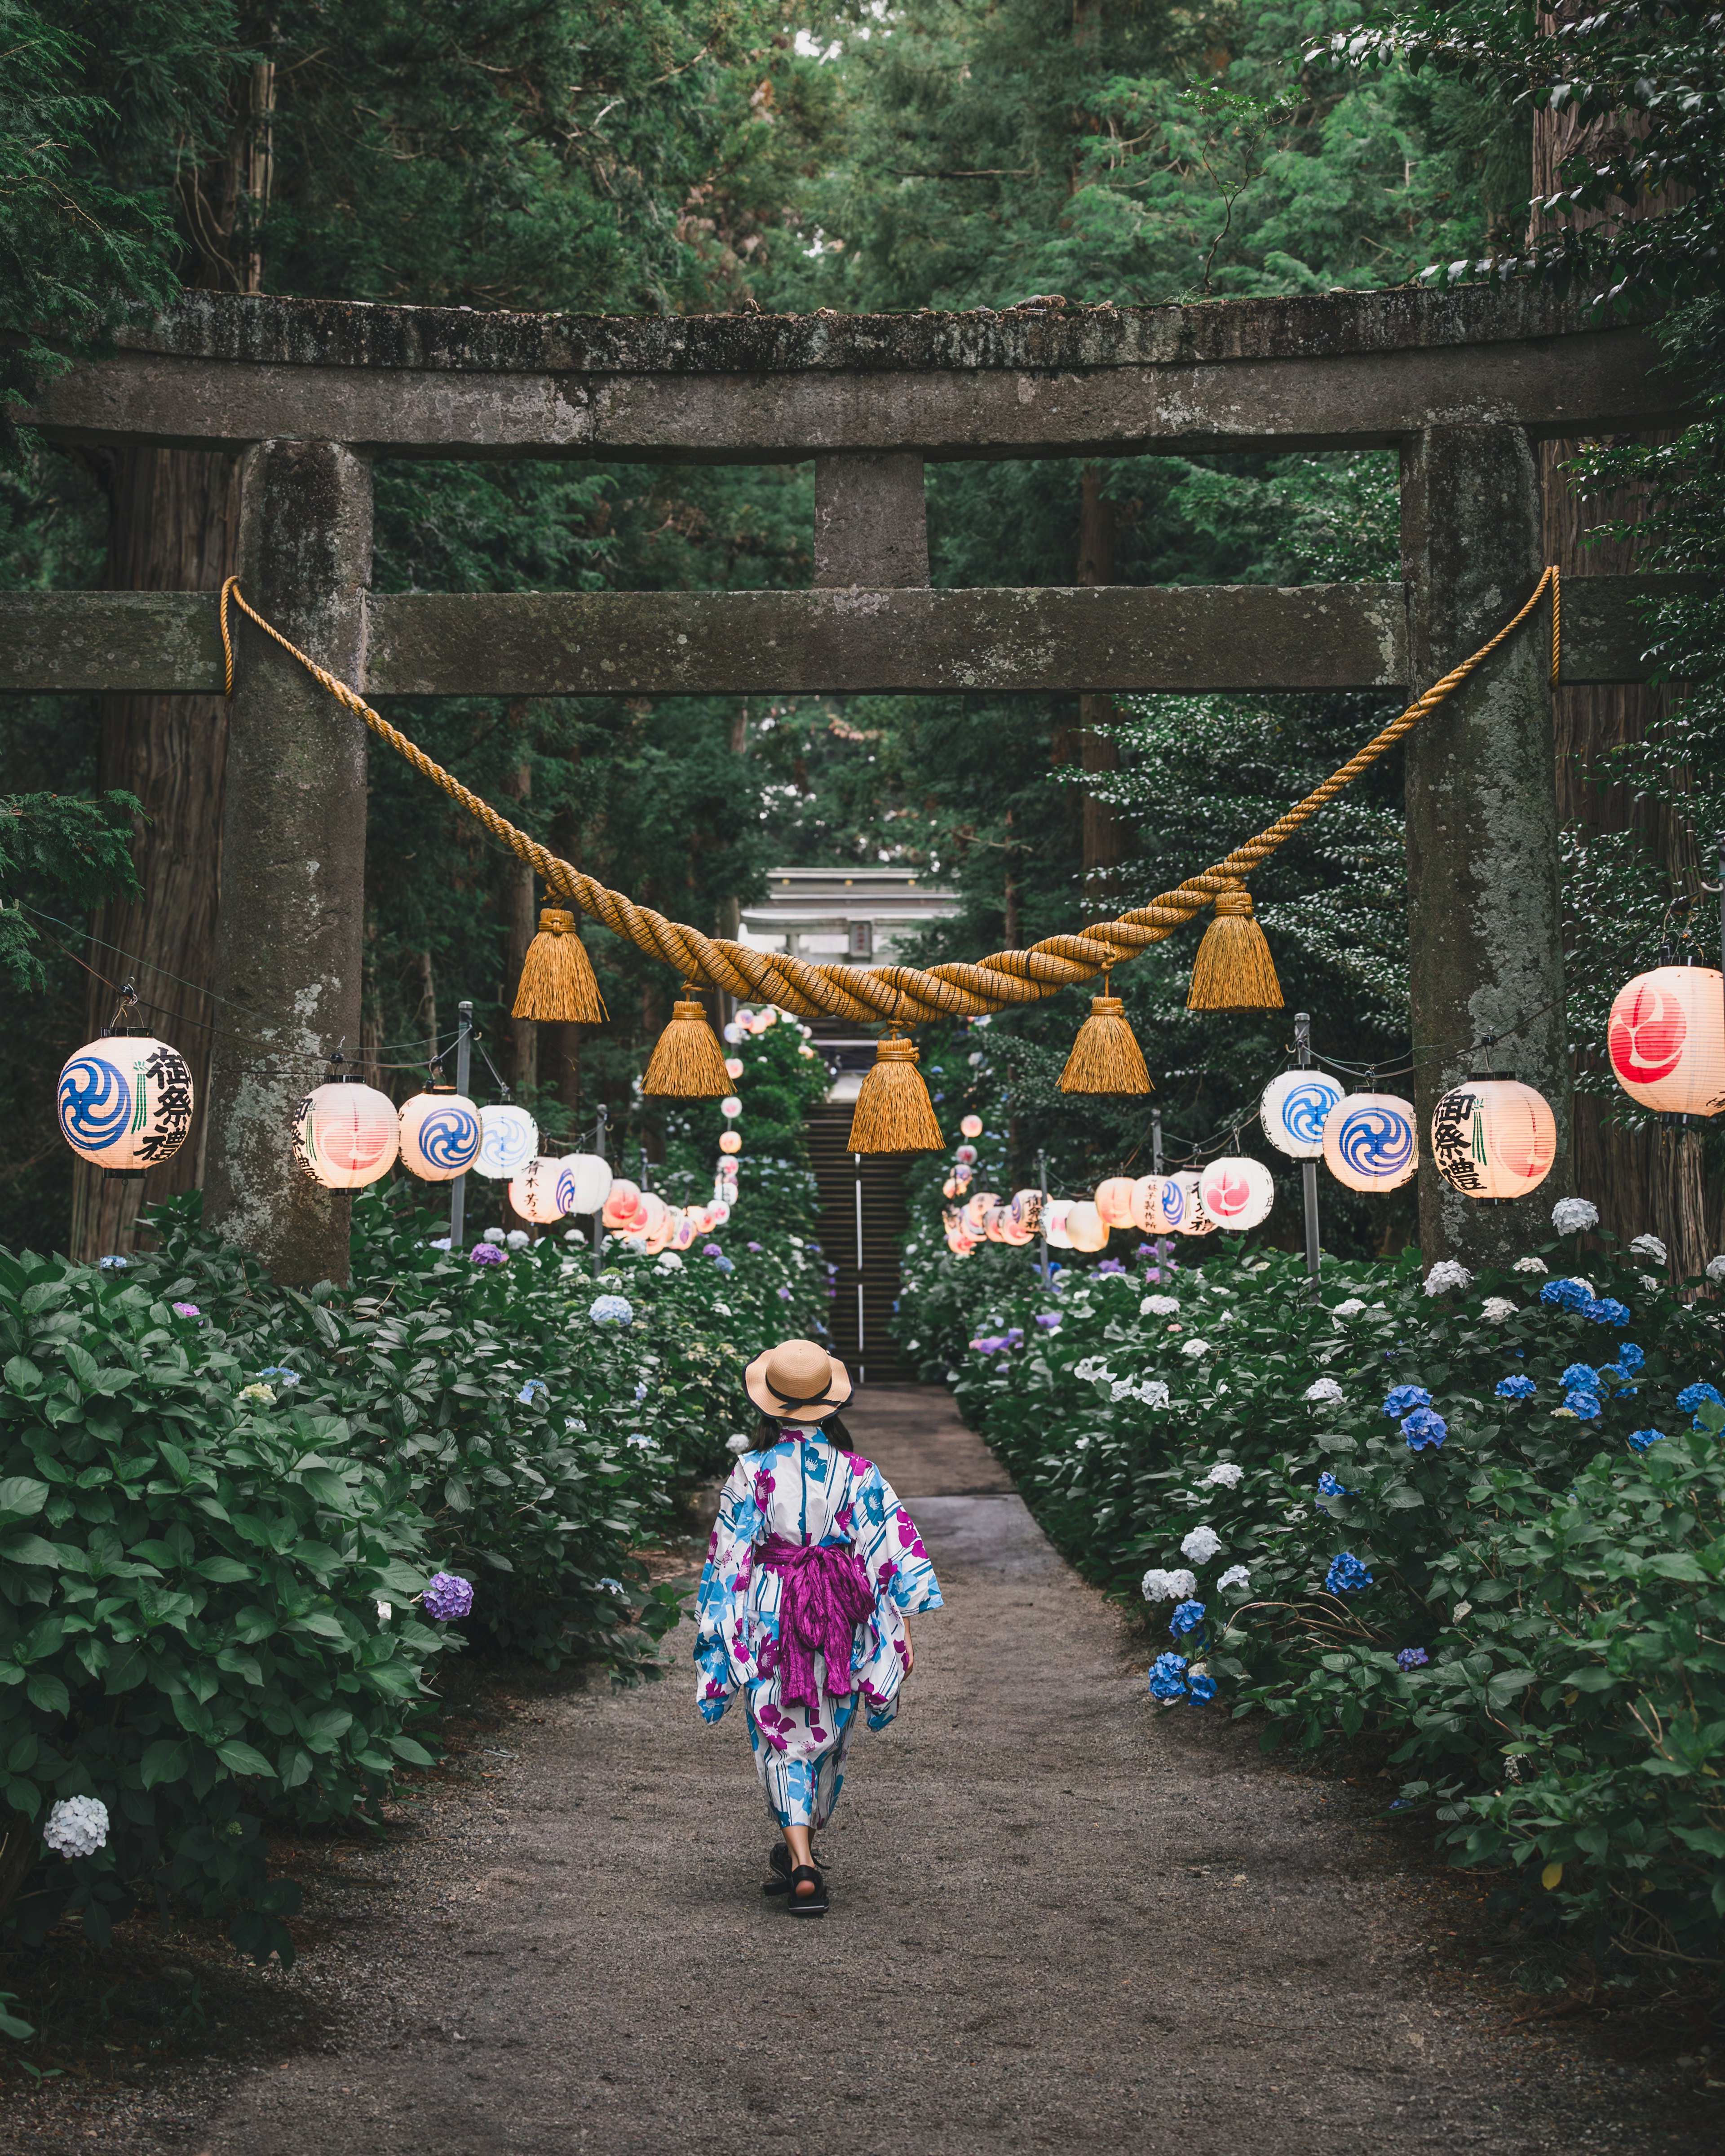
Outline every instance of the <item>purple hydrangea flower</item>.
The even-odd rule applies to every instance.
[[[428,1614],[439,1622],[450,1622],[467,1616],[473,1604],[474,1591],[471,1584],[459,1576],[439,1571],[434,1575],[422,1597],[423,1605]]]
[[[716,1259],[723,1256],[722,1247],[713,1242],[709,1242],[702,1245],[702,1255],[711,1259]]]
[[[1125,1272],[1126,1267],[1120,1260],[1111,1257],[1103,1259],[1096,1269],[1099,1274],[1109,1273],[1120,1274]]]
[[[199,1306],[192,1302],[177,1301],[171,1306],[177,1316],[186,1318],[197,1318],[201,1315]]]
[[[1057,1330],[1062,1321],[1062,1314],[1059,1312],[1045,1312],[1037,1314],[1034,1318],[1034,1322],[1039,1327],[1050,1331]]]
[[[1421,1647],[1409,1647],[1400,1650],[1396,1656],[1397,1666],[1404,1672],[1428,1666],[1430,1658],[1427,1650]]]
[[[788,1286],[781,1285],[777,1291],[778,1298],[788,1301],[791,1299],[791,1291]]]
[[[489,1267],[501,1265],[508,1262],[506,1250],[489,1242],[480,1241],[475,1245],[469,1255],[469,1261],[475,1265]]]
[[[763,1245],[756,1241],[749,1241],[746,1246],[748,1251],[757,1254],[762,1250]]]

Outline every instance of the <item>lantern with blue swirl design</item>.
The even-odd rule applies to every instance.
[[[1193,1236],[1201,1236],[1214,1231],[1219,1223],[1205,1211],[1200,1191],[1200,1176],[1194,1171],[1179,1171],[1171,1178],[1179,1188],[1183,1202],[1181,1218],[1173,1232]]]
[[[1344,1096],[1331,1111],[1323,1127],[1323,1158],[1332,1175],[1347,1187],[1363,1193],[1385,1192],[1400,1187],[1415,1174],[1418,1166],[1417,1128],[1414,1105],[1399,1096],[1361,1091]]]
[[[177,1154],[187,1133],[194,1102],[191,1072],[177,1050],[144,1031],[105,1034],[77,1052],[63,1067],[57,1084],[57,1107],[61,1133],[69,1145],[85,1159],[101,1166],[111,1178],[133,1180]]]
[[[557,1201],[564,1214],[590,1214],[598,1212],[605,1204],[614,1181],[608,1163],[600,1156],[574,1152],[561,1159],[557,1189]]]
[[[538,1225],[547,1225],[563,1215],[557,1191],[563,1163],[557,1157],[540,1156],[529,1162],[509,1183],[509,1198],[511,1207],[521,1217]]]
[[[1154,1173],[1135,1180],[1132,1188],[1132,1224],[1142,1232],[1160,1235],[1175,1232],[1184,1216],[1185,1199],[1179,1185],[1170,1177]]]
[[[1447,1183],[1464,1195],[1482,1200],[1507,1200],[1527,1195],[1544,1180],[1554,1163],[1557,1139],[1554,1114],[1547,1101],[1533,1089],[1513,1079],[1487,1075],[1472,1078],[1441,1096],[1434,1110],[1430,1132],[1434,1163]]]
[[[293,1120],[294,1155],[301,1171],[326,1188],[349,1190],[366,1187],[385,1175],[398,1155],[399,1127],[395,1107],[387,1095],[357,1080],[335,1080],[319,1086],[301,1101]]]
[[[1260,1099],[1260,1122],[1268,1141],[1285,1155],[1299,1159],[1316,1159],[1322,1157],[1324,1126],[1330,1111],[1344,1096],[1344,1088],[1337,1079],[1322,1071],[1307,1068],[1286,1070],[1270,1081]]]
[[[404,1166],[417,1177],[430,1182],[449,1182],[471,1167],[481,1147],[483,1131],[480,1113],[475,1103],[450,1087],[432,1087],[408,1099],[400,1111],[400,1157]]]
[[[528,1111],[511,1103],[488,1104],[479,1111],[482,1134],[479,1148],[471,1163],[473,1172],[491,1179],[511,1180],[538,1155],[540,1136],[536,1122]]]

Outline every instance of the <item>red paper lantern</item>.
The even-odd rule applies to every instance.
[[[1664,1113],[1712,1116],[1725,1106],[1725,977],[1712,968],[1665,966],[1636,977],[1618,992],[1608,1022],[1608,1049],[1615,1076],[1628,1094],[1642,1106]]]

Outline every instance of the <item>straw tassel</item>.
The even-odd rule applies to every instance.
[[[1268,944],[1253,915],[1252,900],[1243,886],[1222,891],[1214,901],[1215,917],[1204,936],[1198,952],[1188,998],[1188,1009],[1211,1010],[1281,1009],[1284,1000]]]
[[[1143,1055],[1125,1017],[1123,1000],[1106,993],[1092,998],[1091,1014],[1081,1026],[1059,1083],[1062,1092],[1101,1096],[1142,1095],[1153,1091]]]
[[[589,957],[586,952],[573,911],[548,906],[540,912],[540,927],[527,949],[511,1017],[550,1023],[599,1023],[608,1018]]]
[[[846,1150],[855,1153],[878,1154],[941,1150],[946,1142],[918,1067],[918,1053],[913,1040],[889,1035],[878,1042],[876,1062],[865,1075],[857,1101]]]
[[[723,1052],[700,1002],[694,999],[690,983],[684,983],[685,998],[674,1003],[671,1017],[656,1043],[643,1084],[644,1094],[690,1098],[720,1098],[732,1091],[731,1081],[725,1070]]]

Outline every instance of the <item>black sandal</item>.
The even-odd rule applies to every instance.
[[[788,1902],[789,1914],[798,1917],[824,1917],[829,1908],[824,1873],[813,1866],[798,1866],[791,1873],[790,1885],[793,1890]],[[814,1892],[799,1897],[793,1889],[804,1880],[814,1881]]]
[[[788,1850],[782,1841],[772,1849],[768,1860],[770,1871],[774,1875],[762,1887],[762,1893],[771,1896],[788,1894],[791,1888],[791,1865]]]

